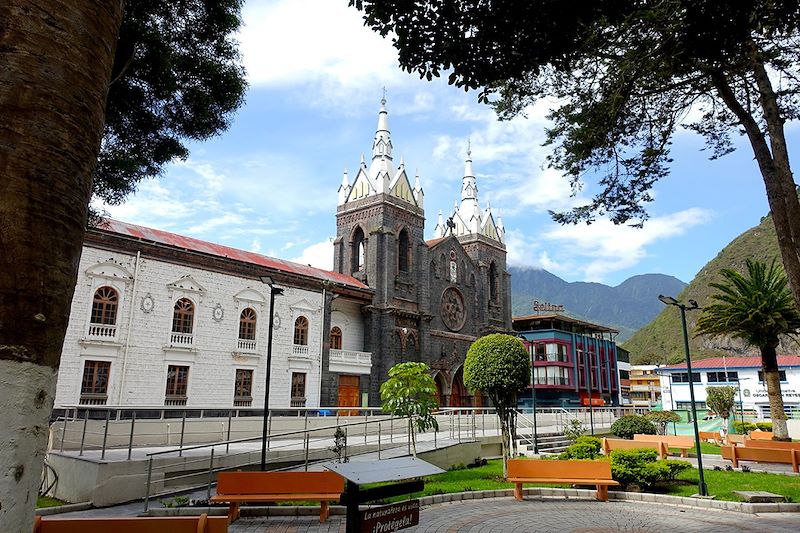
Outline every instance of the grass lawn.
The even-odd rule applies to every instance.
[[[66,504],[63,501],[53,498],[46,496],[39,496],[36,504],[36,508],[43,508],[60,506]]]
[[[701,442],[701,449],[703,454],[716,455],[721,455],[720,446],[707,442]],[[680,449],[676,448],[670,448],[670,454],[680,454]],[[688,454],[696,456],[696,448],[693,447],[688,450]]]
[[[767,491],[786,496],[792,502],[800,502],[800,480],[796,477],[775,474],[749,473],[726,471],[705,470],[705,480],[710,493],[720,500],[741,502],[741,498],[734,494],[733,490]],[[425,490],[409,496],[415,498],[430,495],[474,491],[508,489],[513,488],[513,484],[502,480],[502,464],[500,460],[490,460],[486,466],[461,470],[455,470],[425,478]],[[690,496],[697,493],[698,472],[693,468],[682,473],[676,482],[663,484],[657,487],[654,492],[677,496]],[[571,485],[525,484],[526,487],[540,486],[569,488]],[[408,495],[387,500],[394,501],[408,499]]]

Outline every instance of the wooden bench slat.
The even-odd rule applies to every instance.
[[[565,484],[582,484],[591,485],[595,484],[616,485],[620,485],[616,480],[580,478],[563,478],[559,479],[547,478],[525,478],[509,478],[508,482],[536,483]]]
[[[33,533],[189,533],[198,533],[198,525],[205,517],[205,528],[199,531],[203,533],[228,533],[228,517],[209,517],[204,514],[200,516],[180,517],[138,517],[104,518],[82,518],[36,517]]]
[[[735,446],[720,446],[721,457],[732,461],[734,467],[738,467],[739,460],[770,463],[791,464],[794,472],[796,473],[800,472],[800,450],[788,449],[761,448],[750,446],[741,447]]]
[[[238,501],[242,502],[261,501],[292,501],[315,500],[323,500],[338,501],[342,493],[312,494],[283,494],[242,494],[244,495],[231,494],[211,497],[210,501],[217,502]]]
[[[602,444],[602,448],[605,454],[609,455],[612,450],[619,449],[627,450],[634,449],[655,449],[661,459],[665,459],[668,454],[668,450],[665,444],[659,441],[636,441],[624,439],[617,439],[603,438]]]
[[[508,480],[515,483],[514,495],[517,500],[522,500],[522,483],[547,483],[556,484],[561,483],[595,485],[597,489],[596,498],[601,501],[608,501],[608,486],[619,484],[611,478],[611,464],[606,461],[554,460],[528,460],[510,459],[507,464],[507,472]]]

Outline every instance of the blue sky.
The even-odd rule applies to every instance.
[[[596,281],[616,285],[632,275],[655,272],[673,275],[687,282],[734,237],[756,224],[768,210],[764,188],[749,146],[741,142],[739,151],[718,161],[708,161],[700,138],[687,131],[676,135],[671,175],[656,186],[645,229],[636,229],[601,221],[589,226],[559,226],[550,220],[547,209],[565,209],[581,201],[571,197],[567,179],[543,165],[548,150],[542,146],[548,101],[528,110],[528,117],[499,123],[489,107],[477,103],[477,94],[448,86],[444,80],[424,81],[399,69],[392,44],[362,26],[360,14],[343,0],[248,0],[243,11],[245,25],[239,37],[250,86],[245,102],[227,132],[203,144],[192,144],[190,159],[170,165],[161,179],[146,181],[124,205],[105,208],[114,218],[324,268],[331,269],[337,193],[345,168],[354,176],[362,153],[370,153],[383,86],[387,92],[387,106],[396,164],[402,154],[411,173],[418,169],[425,195],[426,238],[431,238],[439,209],[448,213],[459,196],[467,142],[470,138],[481,206],[489,202],[506,227],[509,264],[543,268],[569,281]],[[795,123],[788,128],[789,146],[796,145],[798,130]],[[589,195],[596,189],[589,183],[581,194]]]

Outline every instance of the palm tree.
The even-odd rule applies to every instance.
[[[747,277],[731,269],[722,269],[721,274],[726,281],[719,283],[709,285],[721,292],[710,297],[718,302],[705,308],[696,325],[696,335],[730,335],[760,349],[764,377],[767,387],[775,440],[789,440],[781,390],[776,350],[781,336],[797,333],[800,328],[800,318],[784,273],[774,260],[769,266],[764,262],[747,259]]]

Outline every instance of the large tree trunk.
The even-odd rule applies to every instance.
[[[773,427],[774,440],[789,440],[788,431],[780,382],[776,351],[776,347],[761,347],[762,367],[767,390]]]
[[[31,531],[46,444],[56,376],[76,278],[91,191],[91,178],[102,134],[106,95],[122,13],[122,0],[3,0],[0,4],[0,166],[0,429],[0,531]]]

